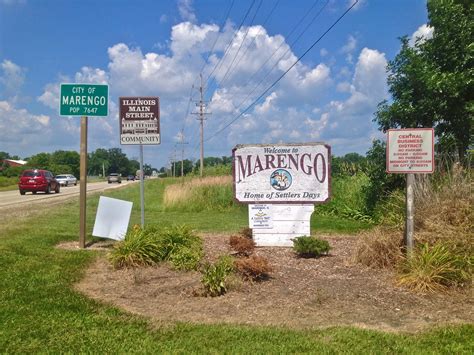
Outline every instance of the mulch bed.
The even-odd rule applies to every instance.
[[[447,294],[421,295],[415,294],[395,285],[393,272],[389,270],[375,270],[353,263],[353,257],[357,240],[356,236],[325,236],[332,248],[329,255],[316,259],[298,258],[290,248],[269,247],[257,248],[254,253],[268,259],[273,271],[269,279],[261,282],[241,282],[230,289],[223,297],[197,297],[195,292],[201,288],[199,272],[181,272],[170,269],[167,265],[145,268],[114,270],[104,255],[98,258],[88,270],[84,279],[76,285],[76,289],[92,298],[110,303],[133,313],[143,315],[161,324],[178,322],[243,324],[252,325],[282,326],[298,329],[303,329],[333,326],[353,326],[388,331],[415,332],[436,325],[474,322],[472,290]],[[228,243],[229,235],[203,235],[207,260],[216,260],[219,255],[232,253]]]

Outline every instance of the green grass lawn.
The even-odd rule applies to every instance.
[[[474,348],[474,325],[467,325],[436,328],[428,332],[414,335],[388,333],[343,327],[337,327],[320,330],[297,331],[284,328],[219,325],[193,325],[180,323],[170,326],[157,326],[145,318],[131,315],[114,307],[91,300],[73,291],[73,284],[82,278],[88,266],[99,255],[92,251],[71,251],[56,249],[55,245],[60,241],[78,240],[78,203],[70,200],[61,208],[56,208],[25,219],[3,221],[0,227],[0,353],[48,352],[129,353],[362,353],[407,353],[473,354]],[[146,223],[188,223],[201,231],[235,231],[246,225],[246,210],[242,208],[225,213],[165,213],[160,210],[160,194],[163,189],[162,183],[146,183]],[[140,222],[140,207],[138,193],[138,183],[134,186],[108,192],[108,196],[135,201],[131,224]],[[98,196],[88,198],[88,232],[92,230]],[[336,221],[327,221],[323,223],[321,218],[322,228],[334,232],[340,231]]]

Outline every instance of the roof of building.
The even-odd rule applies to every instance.
[[[27,161],[21,160],[5,159],[4,158],[4,162],[12,162],[20,165],[24,165],[28,162]]]

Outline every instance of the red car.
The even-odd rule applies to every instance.
[[[31,191],[34,195],[39,191],[45,192],[47,194],[54,190],[56,194],[60,192],[60,185],[51,172],[46,170],[34,169],[30,169],[22,172],[18,186],[20,194],[23,195],[28,191]]]

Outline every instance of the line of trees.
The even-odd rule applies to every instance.
[[[55,174],[72,174],[79,177],[80,169],[80,156],[78,152],[74,151],[69,151],[59,150],[52,153],[40,153],[24,159],[28,162],[25,166],[17,167],[8,166],[8,163],[3,163],[0,174],[8,177],[19,176],[22,171],[27,168],[31,168],[46,169],[51,171]],[[134,159],[130,159],[125,155],[120,148],[116,148],[106,149],[100,148],[88,154],[88,175],[99,176],[107,175],[112,172],[122,174],[123,176],[130,175],[134,175],[139,168],[139,162]],[[0,152],[0,161],[5,159],[20,160],[19,156],[13,156],[6,152]],[[153,168],[148,164],[144,164],[144,171],[145,175],[152,175]]]
[[[199,173],[200,169],[200,161],[198,160],[194,161],[187,159],[184,160],[174,161],[171,162],[171,166],[169,168],[161,167],[159,171],[162,176],[181,176],[181,165],[183,165],[183,175],[194,174]],[[232,161],[232,157],[228,156],[223,156],[219,157],[204,157],[203,164],[204,168],[217,167],[225,166],[230,168]]]

